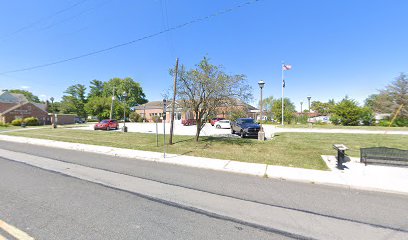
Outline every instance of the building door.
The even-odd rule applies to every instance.
[[[175,112],[175,123],[177,124],[181,124],[182,115],[181,112]]]

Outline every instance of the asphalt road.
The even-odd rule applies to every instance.
[[[9,222],[39,239],[222,239],[276,239],[289,237],[275,232],[253,227],[149,200],[140,196],[54,173],[0,158],[0,219]],[[142,161],[81,152],[5,142],[0,142],[0,148],[82,165],[125,174],[185,188],[198,190],[272,206],[350,222],[408,233],[408,196],[354,190],[310,184],[299,183],[235,174]]]

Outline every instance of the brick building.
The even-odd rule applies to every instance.
[[[28,102],[22,103],[23,104],[17,103],[8,103],[0,102],[0,122],[9,123],[15,119],[21,119],[29,117],[35,117],[39,119],[41,125],[42,124],[46,124],[50,123],[50,117],[49,117],[47,112],[40,104],[36,104]]]
[[[236,105],[232,106],[219,107],[213,117],[217,117],[230,118],[232,112],[237,110],[242,111],[246,113],[246,117],[256,118],[256,116],[260,111],[254,107],[250,105],[240,101],[236,101]],[[153,122],[153,119],[156,118],[162,119],[163,111],[163,101],[153,101],[148,103],[141,105],[135,107],[135,112],[139,114],[149,122]],[[175,111],[175,123],[182,123],[183,120],[189,120],[194,119],[194,113],[184,108],[176,100]],[[171,116],[172,105],[172,101],[169,101],[166,113],[167,118],[165,122],[170,122]]]

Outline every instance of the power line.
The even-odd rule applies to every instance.
[[[2,72],[0,74],[5,74],[19,72],[27,71],[59,64],[71,61],[90,56],[109,51],[118,48],[133,44],[137,42],[152,38],[165,33],[180,29],[182,28],[196,23],[205,21],[218,16],[226,14],[235,10],[255,3],[262,0],[252,0],[237,5],[233,7],[219,11],[201,18],[197,18],[187,22],[163,30],[131,41],[119,44],[103,49],[91,52],[74,57],[64,59],[48,63],[38,65],[30,67],[23,68]]]
[[[40,19],[36,21],[26,25],[0,38],[2,40],[9,37],[24,31],[31,28],[49,18],[52,18],[58,15],[68,11],[84,3],[89,0],[83,0],[79,1],[66,8],[59,10],[56,12],[46,17]]]

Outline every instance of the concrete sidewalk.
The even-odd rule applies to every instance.
[[[254,163],[250,163],[190,156],[173,154],[167,154],[165,159],[163,153],[135,150],[75,143],[62,142],[51,140],[29,138],[0,135],[0,140],[59,148],[103,154],[114,156],[122,157],[180,165],[191,167],[201,168],[266,177],[312,183],[346,187],[349,188],[405,194],[408,194],[408,168],[402,168],[370,165],[366,166],[358,162],[360,159],[351,158],[351,161],[345,164],[345,170],[338,170],[335,166],[335,156],[321,156],[331,170],[325,171],[295,168]]]

